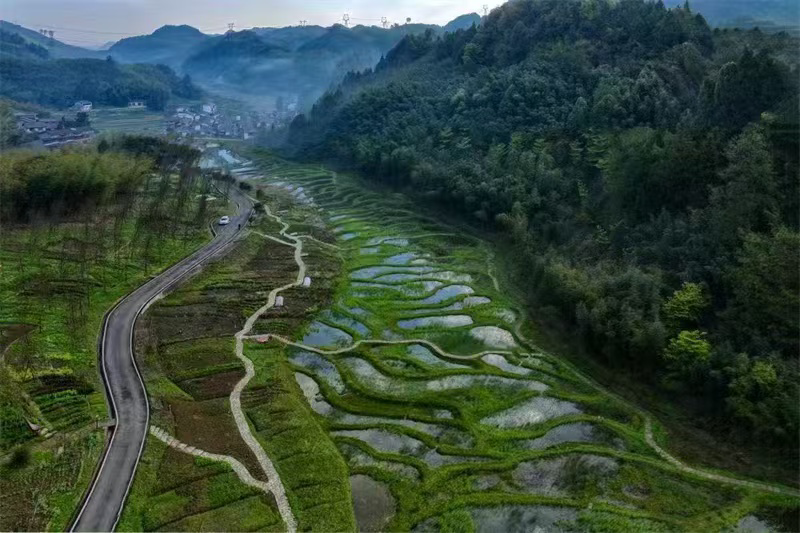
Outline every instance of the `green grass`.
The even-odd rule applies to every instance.
[[[270,500],[263,492],[243,484],[227,464],[194,457],[168,447],[154,439],[149,439],[127,503],[117,530],[122,531],[196,531],[255,530],[282,531],[282,522]]]
[[[279,473],[301,530],[330,531],[350,531],[356,528],[350,502],[350,489],[347,480],[347,467],[339,453],[309,409],[297,387],[291,371],[285,361],[283,350],[260,346],[248,346],[246,354],[254,363],[257,374],[248,386],[248,391],[253,392],[264,390],[267,398],[266,402],[247,407],[246,412],[258,437]]]

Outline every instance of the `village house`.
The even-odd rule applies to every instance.
[[[39,140],[45,148],[55,148],[66,145],[73,144],[85,144],[94,138],[94,131],[88,127],[82,128],[68,128],[50,131],[40,135]]]
[[[18,123],[19,129],[28,134],[39,134],[55,130],[58,128],[60,121],[55,119],[35,119],[31,121],[24,120]]]
[[[142,100],[132,100],[128,102],[128,108],[132,108],[139,109],[144,108],[146,107],[146,103]]]
[[[92,102],[83,100],[75,102],[73,106],[73,110],[77,112],[88,112],[92,110],[93,106]]]

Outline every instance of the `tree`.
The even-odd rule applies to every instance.
[[[706,333],[698,330],[684,330],[670,340],[664,352],[664,357],[670,370],[681,376],[687,377],[692,376],[697,376],[699,370],[707,365],[711,356],[711,345],[706,339]]]
[[[663,308],[664,315],[668,323],[676,327],[696,323],[700,318],[702,314],[710,305],[710,299],[704,287],[696,283],[685,282],[680,289],[676,290],[670,298],[664,303]]]
[[[730,142],[725,152],[728,164],[720,173],[721,185],[712,190],[708,211],[709,229],[713,241],[723,248],[730,251],[740,242],[742,233],[751,232],[767,232],[775,224],[778,213],[778,194],[772,157],[767,140],[761,127],[751,126]]]
[[[741,353],[736,358],[733,366],[726,370],[731,374],[726,403],[731,414],[746,425],[745,431],[755,433],[764,444],[785,444],[793,451],[797,450],[799,430],[800,407],[797,401],[798,393],[798,373],[796,364],[785,364],[775,353],[765,357],[750,357],[745,353]]]
[[[8,102],[0,102],[0,149],[6,148],[18,144],[21,137],[18,131],[14,117]]]
[[[462,55],[462,62],[467,70],[470,72],[474,72],[478,67],[480,63],[480,57],[481,53],[478,45],[474,43],[469,43],[464,48]]]
[[[797,343],[800,336],[800,281],[797,276],[800,271],[800,233],[781,226],[770,235],[749,233],[744,236],[744,242],[736,257],[736,264],[730,269],[727,280],[732,297],[725,314],[735,330],[730,333],[749,343],[765,342],[779,349],[788,357],[797,358]]]

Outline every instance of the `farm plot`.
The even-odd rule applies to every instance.
[[[296,253],[278,233],[281,227],[268,217],[258,217],[252,227],[247,239],[188,283],[150,308],[137,327],[137,352],[140,356],[152,406],[152,424],[192,449],[230,458],[240,463],[251,477],[266,483],[291,481],[296,494],[314,501],[293,506],[300,526],[336,530],[352,529],[353,521],[348,494],[346,466],[333,445],[322,433],[309,442],[328,443],[328,457],[314,453],[315,463],[305,460],[289,470],[293,473],[284,479],[284,464],[295,459],[269,450],[269,457],[279,465],[280,480],[272,479],[253,448],[242,435],[233,403],[234,390],[246,375],[242,363],[236,356],[234,335],[251,321],[254,336],[263,330],[294,336],[316,311],[330,304],[339,265],[338,255],[324,246],[323,240],[308,243],[302,254],[313,284],[289,288],[282,293],[282,305],[260,312],[271,291],[288,285],[296,278]],[[123,518],[126,527],[151,529],[213,527],[242,530],[251,528],[252,505],[264,506],[264,501],[248,497],[225,504],[224,509],[234,505],[247,510],[239,520],[233,511],[215,511],[232,519],[225,525],[202,519],[209,511],[195,506],[192,498],[170,501],[170,512],[181,514],[181,519],[162,519],[156,506],[166,497],[156,481],[171,474],[169,461],[152,460],[143,463]],[[315,423],[295,397],[282,397],[281,375],[259,372],[240,400],[254,431],[273,431],[282,423],[301,424],[304,416],[312,425],[305,430],[313,431]],[[270,197],[274,209],[280,209],[288,221],[296,219],[310,233],[310,212],[288,194],[280,193]],[[279,517],[275,527],[285,528],[273,490],[261,490],[273,514]],[[308,476],[325,478],[326,458],[339,465],[338,475],[315,486]],[[273,419],[273,409],[292,409],[293,405],[301,416]],[[327,507],[318,501],[319,494],[338,499]],[[253,355],[260,370],[264,362]],[[318,239],[325,238],[324,231],[317,231]],[[231,479],[233,485],[241,485],[241,480]],[[175,491],[191,490],[181,485]]]

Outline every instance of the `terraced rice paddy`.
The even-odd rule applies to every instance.
[[[321,476],[349,483],[357,526],[363,530],[465,531],[594,530],[664,531],[715,530],[732,527],[766,506],[796,506],[795,497],[701,477],[665,459],[649,440],[649,422],[641,412],[599,389],[561,360],[541,352],[518,333],[523,314],[501,290],[487,269],[488,246],[462,229],[448,227],[428,217],[401,196],[369,191],[354,178],[333,174],[318,167],[289,164],[265,157],[248,176],[263,187],[273,212],[287,213],[291,234],[337,252],[344,266],[326,305],[311,309],[308,324],[295,333],[272,327],[269,311],[256,332],[271,336],[248,340],[244,353],[256,363],[256,382],[276,389],[264,415],[249,414],[267,452],[275,462],[299,521],[313,527],[323,518],[308,510],[346,505],[320,486],[320,475],[303,469],[303,463],[325,457],[332,466]],[[276,197],[302,189],[304,214],[314,208],[325,224],[310,228]],[[287,301],[303,297],[293,289],[285,292]],[[313,497],[303,490],[314,485]]]

